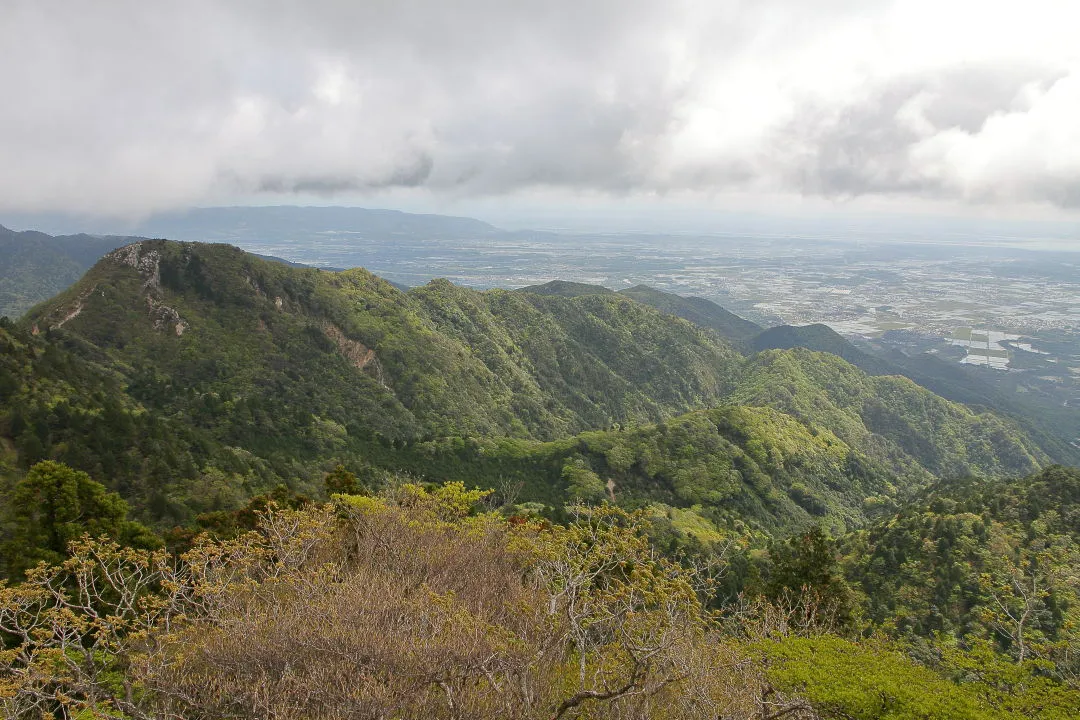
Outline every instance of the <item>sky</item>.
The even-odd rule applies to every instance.
[[[1070,1],[875,0],[546,0],[542,2],[507,0],[102,0],[0,0],[0,212],[64,212],[136,219],[155,212],[222,204],[342,204],[468,214],[505,222],[531,217],[704,217],[734,211],[773,214],[936,215],[1080,221],[1080,2]]]

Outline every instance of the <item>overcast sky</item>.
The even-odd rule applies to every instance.
[[[562,208],[577,214],[590,208],[749,209],[766,212],[814,209],[1076,218],[1080,209],[1080,1],[1052,0],[782,0],[641,2],[637,0],[192,0],[161,2],[150,0],[0,0],[0,212],[63,211],[128,216],[196,205],[282,202],[367,205],[467,211]]]

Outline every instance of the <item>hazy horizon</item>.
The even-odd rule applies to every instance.
[[[203,210],[235,209],[256,211],[265,208],[388,210],[406,213],[475,219],[506,231],[543,231],[570,235],[585,234],[727,237],[762,238],[794,237],[810,241],[937,244],[944,245],[969,244],[1039,250],[1080,252],[1080,222],[1047,220],[1041,221],[953,216],[880,214],[864,213],[803,215],[721,212],[609,213],[551,209],[532,213],[496,212],[472,215],[436,212],[442,208],[385,207],[314,204],[310,205],[243,205],[192,207],[156,214],[134,221],[85,214],[0,212],[0,225],[16,231],[33,230],[55,235],[87,234],[96,235],[144,235],[165,222],[182,222],[187,215]],[[314,225],[307,230],[313,233],[334,229],[328,225]],[[176,239],[201,239],[188,235]]]

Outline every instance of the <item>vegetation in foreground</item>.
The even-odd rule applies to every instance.
[[[226,541],[200,537],[178,558],[163,550],[134,549],[86,536],[73,542],[69,560],[32,569],[24,583],[0,589],[0,625],[8,638],[0,669],[0,696],[6,717],[161,718],[781,718],[1069,718],[1080,693],[1032,662],[985,658],[985,647],[951,648],[935,669],[919,664],[884,639],[863,639],[843,626],[842,597],[810,581],[714,610],[711,600],[727,566],[722,554],[706,565],[659,555],[649,541],[646,517],[610,507],[575,507],[566,526],[476,510],[487,493],[452,484],[431,488],[403,482],[378,496],[336,495],[332,503],[291,510],[268,505],[254,529]]]

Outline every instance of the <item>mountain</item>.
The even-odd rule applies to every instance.
[[[514,292],[521,292],[539,295],[565,297],[579,297],[585,295],[600,295],[611,294],[615,292],[607,287],[591,284],[559,280],[554,280],[543,284],[519,288]]]
[[[142,240],[107,253],[73,286],[14,321],[0,317],[0,575],[0,612],[7,620],[4,707],[17,715],[261,717],[371,714],[440,717],[619,717],[1070,718],[1078,705],[1080,633],[1080,471],[1049,465],[1048,452],[1012,418],[947,400],[899,375],[869,374],[841,356],[800,346],[845,348],[821,329],[781,329],[770,337],[792,346],[742,354],[721,334],[626,294],[569,283],[480,293],[439,279],[405,292],[363,269],[333,272],[269,261],[226,245]],[[642,298],[677,308],[681,302],[635,287]],[[723,314],[701,305],[700,323]]]
[[[405,293],[360,268],[338,273],[269,264],[230,246],[145,241],[109,254],[74,287],[28,316],[24,324],[63,330],[110,351],[127,363],[153,366],[177,383],[210,389],[240,384],[245,392],[277,383],[277,391],[301,382],[305,396],[318,392],[307,383],[355,387],[366,400],[356,410],[359,423],[391,439],[450,434],[506,434],[545,437],[632,419],[644,421],[719,399],[728,388],[738,355],[687,323],[673,323],[655,311],[620,297],[553,298],[497,291],[481,293],[438,280]],[[670,346],[684,351],[679,356],[661,356]]]
[[[197,458],[172,470],[190,479],[225,476],[221,483],[247,494],[275,479],[311,488],[328,458],[360,460],[365,443],[401,444],[444,435],[502,435],[549,438],[615,423],[655,421],[692,408],[719,403],[730,389],[740,356],[694,327],[619,296],[562,298],[496,291],[481,293],[438,281],[405,293],[361,269],[335,273],[269,263],[229,246],[143,241],[108,254],[73,287],[31,312],[20,325],[38,356],[51,346],[122,380],[133,407],[175,421],[225,447],[243,450],[223,465],[214,447],[197,446]],[[166,505],[156,489],[144,485],[138,506]],[[41,400],[26,377],[20,385],[29,405]],[[65,424],[40,406],[41,423]],[[131,482],[150,482],[150,475],[138,469]],[[39,434],[46,440],[55,432],[44,426]]]
[[[0,317],[17,318],[36,304],[50,298],[71,286],[107,252],[146,238],[134,236],[102,236],[82,234],[63,236],[53,236],[33,231],[19,232],[0,226]],[[255,254],[259,258],[296,267],[308,267],[275,256]]]
[[[355,235],[359,240],[366,236],[390,236],[441,239],[486,237],[501,230],[474,218],[427,214],[417,214],[391,210],[333,206],[234,206],[197,208],[153,214],[137,222],[118,226],[117,221],[94,216],[44,213],[8,213],[8,224],[37,228],[53,234],[67,234],[75,229],[101,234],[121,232],[129,235],[155,238],[162,237],[194,241],[251,241],[258,243],[271,239],[303,237],[334,232]]]
[[[950,477],[972,474],[983,475],[1026,474],[1049,462],[1047,454],[1025,434],[1018,424],[988,411],[976,411],[940,397],[902,376],[871,376],[835,355],[797,348],[764,351],[750,358],[731,401],[740,404],[772,407],[831,430],[838,438],[888,466],[897,474]]]
[[[858,348],[826,325],[821,323],[804,326],[783,325],[767,329],[753,337],[751,344],[754,351],[760,351],[772,349],[789,349],[799,347],[835,355],[858,367],[868,374],[875,375],[902,374],[899,368],[876,356]]]
[[[617,293],[540,294],[526,291],[475,291],[440,280],[403,292],[362,269],[330,272],[269,262],[225,245],[142,241],[109,253],[73,287],[32,311],[10,332],[15,369],[8,372],[8,440],[13,474],[37,457],[53,457],[88,471],[124,495],[146,521],[181,520],[208,509],[228,507],[281,481],[305,492],[319,492],[319,478],[336,463],[410,470],[446,480],[448,469],[492,484],[499,479],[491,460],[514,460],[471,443],[477,438],[518,438],[520,442],[560,441],[597,429],[616,433],[609,442],[635,448],[630,466],[583,451],[582,459],[636,502],[656,500],[684,507],[734,496],[761,526],[775,527],[826,514],[842,525],[861,522],[864,499],[881,494],[887,504],[939,474],[996,475],[1034,470],[1049,459],[1018,427],[988,412],[977,413],[897,378],[872,378],[839,358],[803,350],[769,351],[747,359],[713,333]],[[523,473],[533,498],[559,507],[569,492],[561,461],[552,475]],[[716,418],[676,419],[682,412],[745,405],[737,437],[724,435]],[[634,438],[637,426],[667,438],[673,422],[689,440]],[[825,437],[835,437],[833,456],[815,449]],[[716,463],[686,463],[675,458],[710,457],[715,446]],[[49,397],[71,396],[59,413]],[[713,474],[725,466],[735,470],[727,481]],[[94,410],[108,396],[113,410]],[[763,421],[764,408],[784,414]]]
[[[618,291],[618,294],[671,315],[682,318],[698,326],[715,332],[741,350],[750,349],[750,340],[762,332],[761,327],[730,312],[713,302],[702,298],[681,296],[656,290],[643,284]],[[554,295],[564,297],[578,297],[584,295],[611,294],[616,292],[604,286],[557,280],[540,285],[523,287],[516,291],[544,295]]]
[[[1069,442],[1079,432],[1075,413],[1057,403],[1050,405],[1035,402],[1016,392],[1007,394],[993,384],[978,376],[972,369],[927,353],[908,355],[898,350],[869,352],[856,346],[825,325],[815,324],[801,327],[779,326],[763,331],[752,340],[753,350],[805,348],[838,356],[871,375],[892,375],[903,376],[947,399],[979,408],[989,409],[1014,421],[1058,462],[1080,463],[1080,450]]]
[[[131,237],[76,235],[55,237],[34,231],[18,232],[0,226],[0,316],[17,318],[34,305],[62,291],[78,280],[103,254],[132,241]]]
[[[1022,393],[1018,387],[1010,386],[1008,377],[986,376],[997,371],[974,368],[949,361],[930,353],[907,354],[893,349],[883,355],[883,359],[905,376],[943,397],[973,406],[991,408],[996,412],[1016,420],[1059,463],[1080,464],[1080,449],[1071,443],[1080,433],[1080,418],[1075,409],[1063,405],[1058,398],[1033,397],[1033,393]]]
[[[761,332],[761,327],[730,312],[714,302],[698,297],[685,297],[656,290],[644,285],[639,285],[619,291],[619,293],[640,302],[685,319],[701,327],[712,330],[737,346],[745,349],[750,347],[750,340]]]

